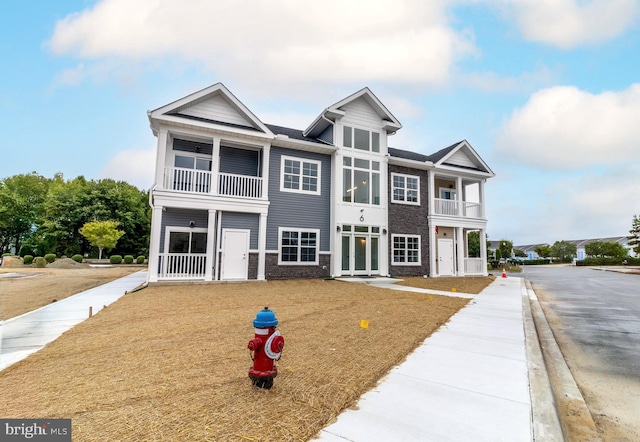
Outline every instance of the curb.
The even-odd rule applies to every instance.
[[[532,368],[533,377],[542,376],[543,369],[547,378],[546,382],[542,380],[543,388],[539,393],[533,388],[536,384],[532,383],[532,405],[534,420],[534,441],[538,437],[542,440],[559,440],[602,441],[590,412],[557,343],[530,282],[525,280],[526,291],[528,302],[522,302],[529,305],[528,310],[535,328],[533,332],[537,334],[538,344],[530,347],[537,347],[542,357],[542,366],[536,367],[540,363],[539,359],[533,359]],[[553,413],[560,427],[562,434],[558,434],[557,424],[553,420]],[[552,397],[548,398],[547,383],[550,387]],[[528,339],[530,335],[527,329],[527,350],[529,354],[529,347]],[[545,404],[549,410],[543,411]],[[541,419],[538,424],[536,417]],[[529,322],[525,317],[525,324]]]
[[[532,420],[532,441],[548,441],[553,442],[565,440],[548,372],[545,363],[530,303],[530,297],[528,292],[529,282],[523,279],[522,292],[523,322],[524,326],[530,389]]]

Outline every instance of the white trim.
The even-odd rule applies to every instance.
[[[391,203],[420,206],[420,176],[407,174],[395,173],[391,172],[391,177],[390,183],[391,189]],[[407,186],[407,178],[417,179],[417,202],[409,201],[406,200]],[[396,200],[394,190],[397,188],[394,184],[394,178],[396,176],[404,178],[404,187],[402,187],[405,196],[405,200]]]
[[[311,160],[303,158],[283,155],[281,158],[280,183],[280,191],[285,192],[319,195],[321,194],[321,162],[316,160]],[[300,171],[298,175],[299,179],[298,183],[299,187],[296,189],[284,187],[285,177],[285,161],[293,161],[300,162]],[[304,163],[313,164],[317,165],[316,187],[316,191],[306,190],[302,190],[302,181],[305,176],[303,172],[304,170]],[[294,174],[286,174],[290,176]]]
[[[170,226],[165,226],[164,249],[164,253],[171,253],[169,250],[170,234],[175,232],[188,233],[205,233],[209,235],[207,228],[200,228],[196,227],[192,228],[188,227]],[[206,255],[206,253],[194,253],[189,250],[188,254],[201,254]],[[191,249],[191,244],[189,244],[189,249]],[[208,241],[208,235],[207,238]]]
[[[421,241],[421,235],[405,234],[391,234],[391,266],[421,266],[421,250],[422,246]],[[409,261],[401,262],[396,262],[394,253],[396,249],[394,240],[398,237],[405,238],[405,240],[409,238],[413,238],[418,240],[418,262],[407,262]],[[405,242],[405,248],[403,249],[405,253],[405,259],[408,259],[407,253],[408,249]]]
[[[278,265],[319,265],[320,231],[319,229],[299,228],[279,227],[278,230]],[[298,250],[297,255],[298,261],[282,261],[282,236],[283,232],[314,233],[316,234],[315,261],[300,261],[302,244],[299,237],[297,246]]]

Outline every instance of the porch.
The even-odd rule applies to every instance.
[[[440,175],[438,176],[430,176],[430,195],[432,195],[430,207],[430,215],[453,217],[468,219],[485,219],[484,194],[484,180],[464,178],[459,176],[453,177]]]
[[[209,171],[177,167],[165,167],[164,173],[163,186],[164,190],[169,190],[186,193],[204,194],[222,196],[228,196],[238,198],[259,199],[263,198],[264,180],[260,177],[220,172],[216,173]],[[211,184],[215,182],[215,187]]]

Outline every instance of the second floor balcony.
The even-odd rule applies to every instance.
[[[226,196],[238,198],[262,199],[264,194],[264,187],[263,178],[259,177],[219,172],[215,174],[217,179],[214,178],[214,173],[210,171],[176,167],[165,167],[163,184],[163,188],[166,190],[189,193]]]
[[[452,199],[434,198],[434,214],[440,215],[469,218],[483,218],[483,209],[482,204],[475,202],[461,201]]]

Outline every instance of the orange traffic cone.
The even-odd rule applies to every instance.
[[[506,271],[503,267],[502,276],[502,278],[507,278]]]

